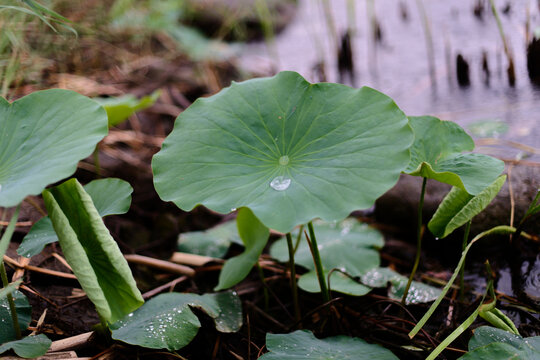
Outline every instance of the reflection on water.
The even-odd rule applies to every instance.
[[[366,2],[356,2],[355,17],[356,31],[351,38],[357,86],[371,86],[391,96],[408,115],[421,115],[428,114],[455,121],[466,127],[470,123],[487,119],[504,121],[510,125],[509,130],[502,138],[509,139],[540,149],[540,94],[540,90],[528,80],[526,59],[526,30],[527,6],[530,13],[530,32],[540,25],[539,9],[534,2],[524,0],[498,1],[501,19],[514,55],[516,82],[514,87],[509,86],[506,74],[507,62],[495,20],[488,7],[480,18],[473,15],[473,1],[458,0],[451,2],[423,0],[432,33],[435,83],[430,79],[424,29],[416,0],[376,0],[375,11],[380,27],[381,42],[375,43],[372,39],[367,14]],[[299,8],[296,18],[276,39],[278,58],[264,60],[265,46],[262,42],[248,46],[243,62],[247,66],[253,68],[254,63],[260,69],[261,63],[273,63],[278,70],[296,70],[312,82],[319,81],[314,66],[324,58],[327,81],[338,81],[335,46],[329,34],[319,0],[299,0]],[[346,0],[333,0],[332,10],[338,32],[344,34],[348,21]],[[459,53],[469,63],[470,85],[465,87],[458,85],[456,72],[456,59]],[[505,152],[502,157],[516,156],[517,150],[512,153]],[[506,15],[502,11],[508,4],[512,4]],[[486,67],[490,76],[486,77]],[[538,154],[534,160],[540,159]]]

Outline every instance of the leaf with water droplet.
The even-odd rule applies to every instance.
[[[503,330],[487,326],[483,326],[476,329],[468,345],[469,353],[461,357],[462,360],[480,360],[485,359],[496,360],[519,359],[540,359],[540,336],[530,337],[525,338]]]
[[[295,359],[328,360],[332,359],[341,360],[398,360],[398,358],[389,350],[375,344],[370,344],[359,338],[344,336],[337,336],[318,339],[309,331],[305,330],[298,330],[288,334],[267,334],[266,339],[266,347],[270,351],[259,358],[261,360],[291,360]]]
[[[11,341],[16,340],[17,338],[13,328],[13,324],[11,314],[8,303],[7,298],[0,299],[0,344]],[[14,299],[19,322],[21,330],[25,330],[30,323],[32,309],[25,295],[17,290],[11,292]]]
[[[52,341],[43,334],[32,336],[28,336],[21,339],[5,343],[0,346],[0,354],[12,349],[17,355],[23,358],[36,358],[41,356],[45,354],[51,345]]]
[[[164,142],[161,150],[153,157],[154,184],[160,197],[188,211],[200,204],[220,213],[228,213],[231,208],[249,207],[265,226],[286,233],[296,226],[320,217],[328,221],[344,219],[351,211],[371,207],[376,199],[396,183],[400,173],[409,163],[409,147],[414,139],[406,117],[390,98],[370,88],[354,89],[343,85],[326,83],[311,84],[295,72],[283,72],[271,78],[255,79],[233,84],[212,97],[198,99],[177,118],[174,129]]]
[[[175,351],[189,344],[196,335],[200,326],[199,321],[189,307],[198,307],[213,319],[217,330],[221,332],[235,332],[239,330],[242,324],[242,311],[240,299],[234,294],[230,292],[223,293],[199,295],[174,293],[162,294],[148,301],[136,311],[110,326],[112,333],[112,338],[131,344],[156,349],[166,349],[170,351]]]
[[[361,282],[367,286],[376,287],[381,287],[385,288],[389,284],[388,294],[390,298],[398,300],[401,299],[408,280],[408,278],[388,268],[377,268],[369,271],[361,276]],[[430,302],[435,300],[441,293],[440,289],[413,280],[406,299],[406,304],[413,304]]]

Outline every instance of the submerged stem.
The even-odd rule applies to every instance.
[[[294,306],[295,317],[295,321],[300,323],[301,319],[299,304],[298,299],[298,292],[297,288],[296,277],[294,257],[294,250],[293,246],[291,233],[290,232],[286,234],[289,256],[289,266],[291,277],[291,288]]]
[[[314,230],[311,220],[308,224],[308,229],[310,234],[311,248],[313,259],[316,267],[316,271],[321,290],[323,297],[324,303],[330,301],[330,296],[328,288],[326,282],[326,280],[323,269],[320,254],[318,248]]]
[[[420,200],[418,207],[417,224],[417,250],[414,264],[411,273],[404,291],[404,293],[401,301],[403,305],[405,305],[407,296],[412,282],[420,261],[422,240],[422,213],[427,179],[425,176],[423,179]]]

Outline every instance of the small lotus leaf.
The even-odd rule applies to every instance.
[[[455,230],[469,221],[487,207],[499,192],[506,179],[505,175],[499,177],[490,185],[474,196],[469,194],[464,190],[457,187],[453,187],[440,204],[437,210],[428,224],[429,229],[437,238],[443,238],[447,236]]]
[[[473,195],[480,193],[484,188],[493,183],[504,168],[504,163],[500,160],[481,154],[467,153],[463,154],[462,152],[474,150],[474,143],[471,137],[458,125],[452,122],[440,120],[434,117],[425,116],[423,117],[410,117],[409,122],[415,134],[415,140],[411,148],[411,160],[405,172],[408,174],[432,179],[458,187]]]
[[[258,359],[265,360],[292,360],[296,359],[325,360],[395,360],[399,359],[390,351],[379,345],[368,343],[362,339],[345,336],[336,336],[323,339],[317,339],[311,332],[304,330],[299,330],[288,334],[267,334],[266,341],[266,346],[269,352]]]
[[[323,268],[328,271],[335,268],[346,272],[352,276],[358,276],[373,268],[379,267],[380,259],[377,249],[384,245],[383,237],[378,231],[366,225],[359,223],[355,218],[349,218],[341,222],[331,223],[318,220],[314,222],[314,229],[322,262]],[[295,254],[295,263],[311,270],[315,270],[312,255],[307,242],[303,238]],[[270,247],[270,255],[280,261],[285,262],[289,260],[286,239],[282,237]],[[296,234],[292,233],[294,239]]]
[[[330,280],[328,286],[331,291],[333,291],[354,296],[362,296],[370,292],[373,288],[362,284],[339,271],[334,271],[330,277]],[[320,292],[320,284],[315,271],[311,271],[301,276],[298,282],[298,286],[303,290],[309,292],[316,293]],[[328,272],[325,271],[325,278],[328,279]]]
[[[43,198],[56,233],[66,259],[88,297],[94,304],[102,319],[109,322],[115,321],[139,307],[144,301],[137,287],[126,260],[105,225],[100,215],[94,206],[91,198],[76,179],[71,179],[58,186],[44,191]]]
[[[474,331],[474,335],[469,342],[469,353],[459,358],[465,360],[475,360],[486,359],[495,360],[518,359],[536,359],[540,358],[540,336],[525,338],[497,328],[487,326],[483,326],[478,328]]]
[[[241,208],[238,212],[237,219],[238,231],[244,245],[245,249],[243,253],[226,261],[219,275],[219,282],[214,290],[217,291],[229,288],[235,285],[241,281],[248,275],[250,271],[257,262],[259,257],[267,243],[270,233],[269,229],[262,224],[253,214],[251,210],[247,208]]]
[[[150,95],[144,96],[140,99],[138,99],[134,96],[130,94],[118,97],[104,98],[95,98],[93,99],[103,106],[107,113],[109,127],[116,126],[124,121],[136,112],[151,107],[156,102],[160,95],[160,91],[155,91]]]
[[[180,234],[177,249],[179,251],[217,258],[223,258],[227,252],[231,244],[231,243],[242,244],[237,228],[236,221],[232,220],[224,223],[204,231],[197,231]]]
[[[0,299],[0,324],[3,324],[0,327],[0,344],[15,340],[17,339],[13,326],[12,318],[10,312],[7,298]],[[25,330],[30,323],[32,309],[25,295],[17,290],[16,290],[12,292],[12,294],[14,300],[20,326],[21,330]]]
[[[408,281],[408,278],[388,268],[377,268],[369,271],[365,274],[361,276],[361,282],[365,285],[372,287],[387,287],[387,284],[391,284],[388,290],[389,297],[398,300],[402,299],[405,288]],[[441,293],[440,289],[419,282],[413,281],[411,284],[405,303],[407,304],[413,304],[430,302],[436,300]]]
[[[104,109],[95,102],[72,91],[55,89],[33,93],[11,103],[0,97],[0,206],[9,207],[17,205],[28,195],[37,195],[48,185],[71,175],[76,169],[78,161],[90,155],[99,141],[107,134],[107,117]]]
[[[113,178],[102,179],[94,180],[84,186],[85,190],[92,199],[93,203],[101,217],[117,214],[122,214],[127,212],[131,204],[131,194],[134,190],[129,183],[124,180]],[[20,256],[31,257],[40,253],[43,249],[45,245],[58,241],[58,238],[55,232],[50,217],[46,216],[36,222],[24,238],[17,251]]]
[[[153,157],[154,184],[160,197],[188,211],[200,204],[220,213],[227,213],[236,208],[248,207],[263,224],[284,233],[317,217],[331,221],[344,219],[352,210],[370,208],[376,199],[394,185],[409,161],[409,147],[412,141],[412,133],[402,112],[390,98],[370,88],[353,89],[343,85],[325,83],[311,84],[295,72],[283,72],[271,78],[255,79],[233,84],[212,97],[199,99],[177,117],[173,132],[165,139],[162,149]]]
[[[235,293],[225,292],[227,293],[207,294],[203,295],[172,293],[159,295],[145,303],[142,307],[115,323],[111,325],[112,334],[113,338],[127,343],[155,349],[167,349],[171,351],[175,351],[189,344],[196,335],[200,326],[200,322],[190,309],[190,306],[199,308],[213,319],[217,330],[221,332],[234,332],[240,329],[242,322],[242,313],[240,300]]]
[[[28,336],[19,340],[8,342],[0,345],[0,354],[12,349],[17,355],[23,358],[36,358],[45,354],[51,345],[52,341],[43,334],[41,334],[34,336]]]
[[[7,295],[13,293],[18,287],[22,281],[21,279],[20,279],[16,281],[8,284],[8,285],[0,289],[0,300],[1,300],[7,297]]]

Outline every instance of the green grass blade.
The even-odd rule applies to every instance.
[[[412,339],[422,328],[429,319],[436,309],[458,276],[459,272],[469,250],[474,243],[485,236],[497,234],[509,234],[513,233],[517,230],[513,227],[501,225],[503,226],[498,226],[486,231],[479,234],[473,239],[462,253],[462,255],[451,278],[443,289],[441,294],[428,310],[418,323],[408,335]]]

